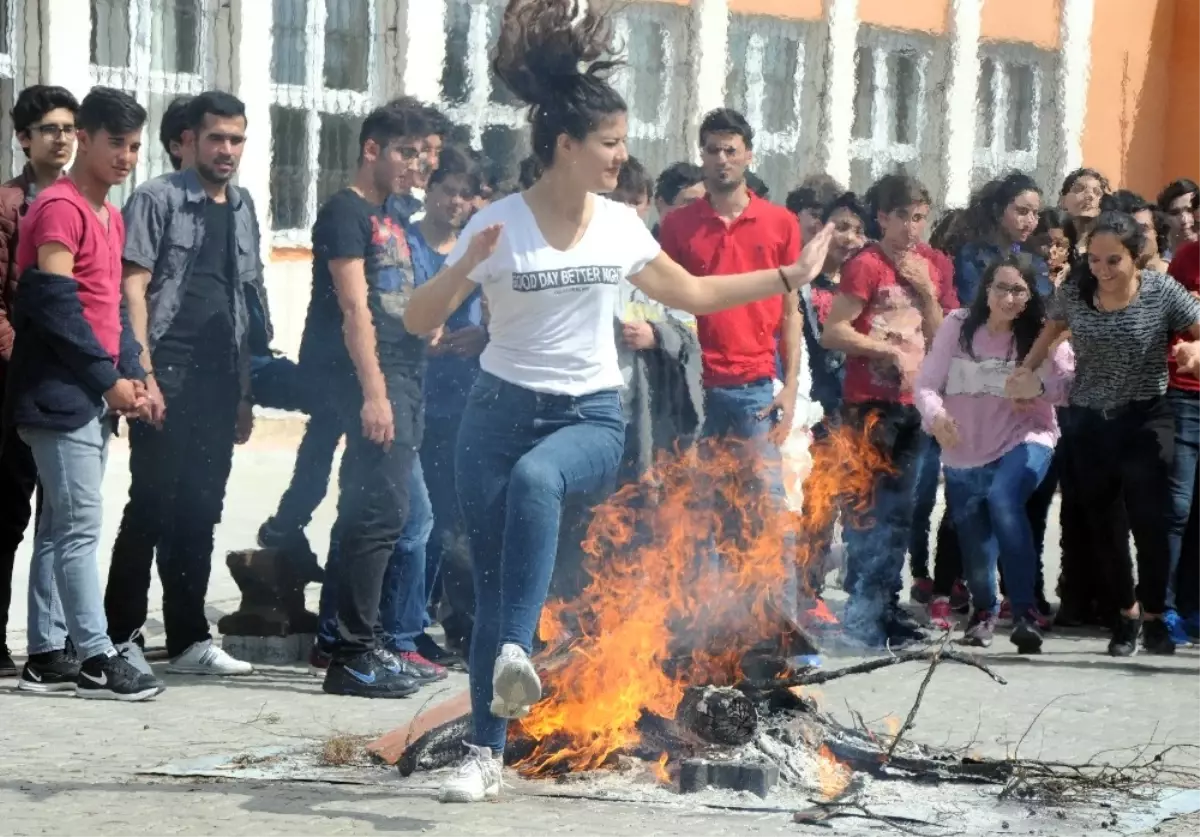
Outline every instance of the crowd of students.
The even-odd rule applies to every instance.
[[[248,131],[243,103],[221,90],[178,99],[166,112],[159,137],[177,170],[139,185],[121,211],[106,197],[135,167],[146,113],[127,93],[97,86],[78,104],[66,89],[37,85],[21,92],[11,116],[29,165],[0,190],[1,351],[4,383],[0,570],[6,619],[14,556],[40,486],[29,593],[28,653],[18,688],[136,702],[163,692],[142,651],[151,570],[158,563],[170,673],[239,676],[254,670],[214,644],[203,606],[234,447],[251,436],[255,404],[309,414],[291,485],[257,535],[261,546],[282,549],[321,590],[319,636],[309,661],[329,694],[405,698],[464,662],[427,633],[438,598],[470,673],[473,724],[467,758],[441,791],[444,801],[473,802],[496,796],[508,719],[522,717],[542,695],[531,657],[539,614],[551,589],[570,595],[572,561],[589,505],[648,471],[656,454],[706,438],[734,440],[760,490],[785,509],[780,449],[807,397],[821,406],[816,438],[843,424],[862,430],[892,467],[876,476],[869,515],[842,515],[846,556],[843,634],[863,648],[895,647],[927,636],[899,595],[906,556],[915,580],[910,594],[934,629],[950,630],[966,611],[965,643],[987,646],[1004,619],[1020,652],[1036,652],[1052,622],[1041,561],[1052,496],[1060,489],[1064,556],[1056,622],[1108,626],[1111,654],[1171,653],[1200,628],[1196,503],[1200,332],[1197,184],[1176,180],[1152,204],[1086,168],[1069,174],[1053,209],[1034,180],[1018,171],[983,186],[966,208],[947,211],[924,241],[934,200],[915,178],[888,174],[860,197],[817,175],[775,205],[752,175],[754,131],[739,112],[719,108],[700,123],[700,166],[679,162],[652,179],[626,149],[626,105],[608,81],[609,21],[566,0],[511,2],[503,19],[492,70],[530,109],[532,154],[509,187],[434,107],[403,97],[378,108],[363,120],[355,177],[322,205],[313,228],[313,287],[298,363],[274,352],[253,198],[233,183]],[[131,486],[103,593],[97,561],[106,446],[120,416],[129,420]],[[323,569],[304,537],[343,438],[336,520]],[[820,574],[797,572],[781,593],[787,607],[822,591]],[[942,474],[948,508],[931,547],[929,522]],[[5,646],[0,674],[18,675]]]

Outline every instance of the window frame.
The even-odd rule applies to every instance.
[[[490,25],[491,6],[505,6],[504,0],[444,0],[446,13],[443,37],[448,38],[455,5],[468,6],[466,102],[462,104],[447,101],[439,79],[439,106],[451,121],[470,127],[472,148],[481,148],[484,130],[492,126],[517,130],[527,128],[526,107],[491,101],[494,88],[490,71],[490,48],[493,41]]]
[[[870,50],[872,57],[872,115],[870,136],[866,138],[851,137],[849,148],[851,171],[855,162],[866,162],[870,165],[871,183],[890,172],[898,164],[903,164],[911,172],[926,163],[924,151],[934,153],[936,149],[927,149],[936,133],[928,118],[928,102],[935,66],[937,42],[926,36],[862,26],[855,47],[855,70],[857,75],[861,49]],[[892,55],[905,52],[914,54],[917,76],[916,110],[910,119],[916,133],[912,143],[892,142],[888,137],[897,101],[890,97],[891,87],[888,75],[888,60]],[[923,172],[919,177],[932,192],[934,184],[926,182],[929,177]],[[856,108],[858,98],[856,85],[852,107]],[[852,127],[857,121],[857,109],[852,116]]]
[[[821,120],[821,106],[819,101],[820,71],[810,62],[823,56],[824,50],[819,27],[810,22],[779,19],[761,15],[735,14],[731,16],[727,46],[725,103],[733,108],[738,92],[728,89],[728,78],[735,61],[743,60],[745,116],[755,131],[755,162],[752,168],[761,177],[766,157],[779,155],[797,162],[802,168],[804,160],[814,159]],[[791,111],[788,128],[769,132],[765,127],[766,104],[771,92],[765,74],[767,50],[771,37],[796,43],[796,68],[792,83]],[[800,168],[793,173],[791,183],[767,183],[777,201],[807,173]],[[734,54],[735,26],[749,31],[745,57]],[[804,132],[813,128],[818,129],[811,137]]]
[[[9,52],[0,52],[0,78],[7,79],[12,83],[13,103],[24,85],[25,73],[23,49],[25,36],[24,26],[26,0],[0,0],[8,5],[7,33]],[[1,174],[0,183],[20,174],[26,164],[24,153],[14,132],[8,138],[10,146],[11,161],[10,170]],[[3,116],[6,127],[12,123],[7,112]]]
[[[209,87],[216,74],[215,22],[221,0],[196,0],[198,16],[196,38],[198,72],[187,73],[152,69],[154,44],[153,37],[155,18],[165,14],[173,0],[128,0],[129,63],[124,66],[94,64],[89,62],[89,74],[92,84],[112,87],[130,92],[140,104],[149,109],[152,95],[173,97],[181,95],[197,95]],[[148,123],[143,132],[143,151],[139,155],[135,170],[128,183],[131,190],[150,178],[151,156],[159,163],[167,161],[167,155],[157,142],[157,125]],[[98,24],[94,19],[90,25],[94,27]],[[165,170],[171,170],[168,161]]]
[[[991,61],[994,69],[991,88],[993,105],[991,128],[992,140],[990,145],[982,145],[983,138],[978,131],[977,117],[970,180],[973,187],[1014,169],[1031,173],[1040,178],[1044,174],[1043,166],[1051,161],[1043,160],[1048,144],[1042,134],[1047,125],[1053,125],[1053,92],[1047,94],[1046,85],[1056,82],[1055,55],[1028,45],[1000,42],[982,42],[979,47],[978,79],[982,79],[984,62]],[[1008,131],[1009,76],[1006,69],[1015,65],[1025,65],[1033,70],[1033,96],[1031,119],[1030,149],[1013,151],[1006,150]],[[978,81],[976,91],[978,108]]]
[[[271,233],[273,246],[311,248],[311,232],[319,207],[318,202],[321,114],[364,118],[382,103],[382,86],[380,78],[380,53],[378,41],[380,29],[380,0],[366,0],[368,14],[367,91],[361,91],[324,87],[325,39],[328,0],[306,0],[304,65],[305,81],[301,84],[278,83],[270,77],[270,106],[305,112],[307,171],[303,212],[304,226],[296,228],[275,229],[273,217]],[[275,132],[272,124],[270,133],[272,168],[274,163]],[[275,32],[270,34],[272,52],[275,48]]]

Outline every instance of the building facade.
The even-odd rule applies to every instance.
[[[884,172],[904,171],[924,179],[941,206],[961,205],[976,185],[1014,167],[1030,172],[1053,194],[1064,173],[1082,164],[1098,167],[1113,181],[1152,196],[1174,176],[1199,177],[1200,3],[1191,0],[593,0],[613,3],[628,63],[614,78],[629,103],[630,148],[652,171],[697,154],[696,127],[704,111],[726,104],[745,112],[757,132],[756,167],[778,200],[808,173],[825,171],[859,191]],[[403,92],[441,105],[491,159],[512,167],[528,149],[523,110],[489,71],[487,60],[506,0],[0,0],[0,132],[11,138],[7,114],[17,90],[35,81],[62,84],[82,96],[93,83],[129,89],[152,116],[143,156],[127,189],[170,168],[157,142],[157,120],[173,96],[219,85],[239,95],[248,106],[250,132],[238,182],[253,192],[259,211],[279,349],[296,351],[307,305],[310,267],[309,231],[320,202],[347,182],[356,163],[358,123],[373,106]],[[0,168],[6,174],[21,168],[21,153],[14,141],[0,148]]]

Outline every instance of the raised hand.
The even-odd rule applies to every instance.
[[[476,233],[470,241],[467,249],[466,256],[472,266],[477,266],[490,257],[495,250],[503,230],[503,224],[493,224]]]

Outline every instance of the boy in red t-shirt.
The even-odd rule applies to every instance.
[[[82,100],[75,118],[79,147],[70,173],[42,191],[22,221],[17,257],[16,334],[4,407],[5,426],[28,445],[36,462],[43,503],[35,535],[30,573],[29,656],[17,688],[34,693],[73,691],[81,698],[140,702],[157,696],[164,687],[154,676],[140,672],[115,650],[108,634],[96,556],[102,524],[102,484],[108,443],[117,415],[147,417],[147,400],[139,349],[122,306],[121,267],[124,231],[121,212],[106,199],[110,188],[124,181],[136,163],[147,112],[125,92],[97,86]],[[68,635],[77,650],[79,662],[65,652]]]
[[[913,486],[922,425],[913,403],[912,386],[928,345],[941,323],[943,313],[958,308],[951,272],[921,241],[930,208],[930,197],[924,187],[911,177],[888,174],[872,188],[872,207],[881,230],[879,242],[869,245],[843,266],[840,285],[822,334],[822,346],[846,353],[843,419],[852,426],[870,429],[870,440],[893,468],[877,477],[869,514],[844,521],[847,558],[846,589],[850,596],[843,621],[848,635],[871,647],[900,644],[924,637],[917,626],[897,604],[912,521]]]
[[[1200,634],[1200,600],[1197,596],[1197,550],[1195,544],[1184,545],[1185,535],[1190,517],[1197,514],[1197,465],[1200,455],[1200,379],[1181,370],[1173,357],[1169,361],[1169,386],[1167,395],[1175,414],[1175,451],[1170,477],[1171,507],[1169,511],[1170,565],[1164,621],[1176,645],[1187,645],[1191,635]],[[1170,264],[1168,273],[1193,295],[1200,296],[1200,242],[1188,241],[1180,246]],[[1184,554],[1188,556],[1187,566],[1181,566]],[[1196,209],[1197,194],[1193,193],[1193,209]],[[1171,348],[1183,341],[1177,337]]]

